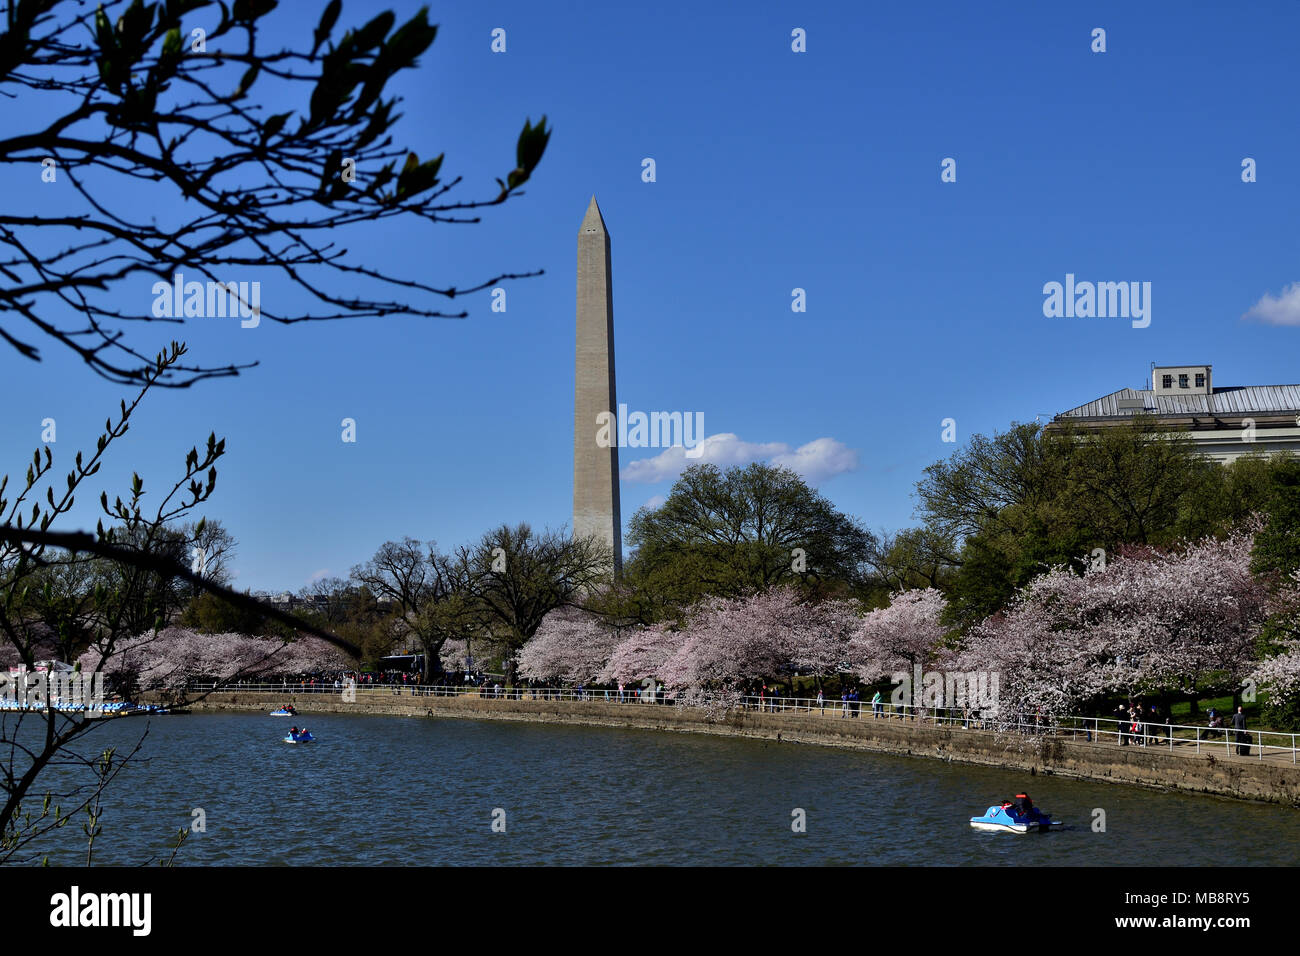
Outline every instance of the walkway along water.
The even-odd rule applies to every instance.
[[[1300,806],[1300,774],[1293,735],[1273,734],[1253,732],[1249,756],[1240,756],[1232,733],[1206,740],[1206,728],[1152,725],[1143,736],[1145,742],[1120,747],[1116,722],[1100,718],[1071,718],[1051,727],[1003,721],[990,728],[989,722],[956,713],[905,712],[896,707],[874,717],[867,702],[846,714],[840,701],[826,701],[823,708],[808,699],[782,698],[774,712],[771,701],[728,697],[701,698],[698,705],[640,701],[628,692],[620,703],[617,691],[576,691],[570,688],[488,692],[440,687],[356,687],[347,700],[337,688],[320,685],[312,689],[279,685],[251,685],[215,692],[210,685],[194,685],[187,705],[196,710],[267,711],[288,702],[304,713],[353,713],[530,721],[626,727],[760,738],[910,755],[1056,775]]]

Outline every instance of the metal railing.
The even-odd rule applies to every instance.
[[[358,699],[391,696],[434,697],[471,697],[487,700],[531,700],[639,704],[666,706],[718,706],[763,712],[814,715],[834,719],[898,720],[962,730],[1080,738],[1089,743],[1112,739],[1119,745],[1168,749],[1172,753],[1217,752],[1221,746],[1227,756],[1253,757],[1261,761],[1270,753],[1288,756],[1297,765],[1300,734],[1202,725],[1142,721],[1134,731],[1131,719],[1068,716],[1054,720],[1027,714],[1001,714],[996,708],[919,706],[893,703],[889,700],[846,700],[837,697],[813,698],[699,692],[687,695],[657,686],[652,695],[647,688],[594,688],[487,685],[354,684],[319,681],[280,683],[190,683],[190,692],[251,692],[281,695],[314,694],[355,694]]]
[[[347,691],[370,697],[397,696],[430,697],[474,697],[484,699],[521,699],[599,702],[643,702],[641,688],[609,689],[578,689],[571,687],[538,687],[495,685],[483,687],[478,685],[356,684],[350,687],[332,682],[303,683],[209,682],[191,682],[187,688],[189,692],[206,693],[214,691],[272,693],[286,696],[300,694],[341,694]],[[660,688],[660,703],[675,703],[674,697],[665,698]]]

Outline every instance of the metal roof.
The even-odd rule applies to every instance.
[[[1300,413],[1300,385],[1275,385],[1270,386],[1216,387],[1210,395],[1157,394],[1152,390],[1123,389],[1059,414],[1056,418],[1120,418],[1133,416],[1139,410],[1130,408],[1121,409],[1118,404],[1120,399],[1142,399],[1145,413],[1160,416],[1231,416],[1257,414]]]

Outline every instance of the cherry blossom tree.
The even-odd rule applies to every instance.
[[[668,623],[657,623],[650,626],[627,629],[612,651],[608,662],[597,678],[599,682],[632,685],[654,678],[664,680],[663,671],[669,659],[673,657],[687,636],[684,631],[673,629]]]
[[[670,687],[734,687],[745,682],[775,675],[789,666],[792,644],[789,631],[800,624],[787,589],[768,589],[744,598],[714,598],[699,602],[688,616],[687,638],[665,665],[663,679]]]
[[[802,623],[793,629],[791,636],[791,663],[798,672],[814,676],[820,685],[822,678],[840,672],[850,660],[850,642],[860,627],[862,618],[856,605],[849,601],[832,599],[801,607]]]
[[[942,594],[934,588],[905,590],[894,595],[888,607],[874,610],[864,616],[848,643],[849,661],[865,681],[874,682],[900,671],[911,673],[915,665],[928,663],[936,654],[945,630],[939,621],[946,605]]]
[[[1078,595],[1084,589],[1083,579],[1066,569],[1054,569],[1032,580],[1007,608],[974,627],[961,651],[942,656],[946,669],[969,674],[997,675],[997,711],[1007,721],[1038,717],[1049,719],[1068,713],[1075,702],[1095,695],[1103,685],[1100,663],[1105,660],[1087,640],[1087,632],[1078,626],[1076,613]]]
[[[858,623],[850,603],[839,601],[807,603],[793,587],[779,586],[738,598],[712,598],[699,602],[688,612],[678,645],[657,672],[669,687],[733,689],[761,680],[778,679],[797,670],[821,676],[834,671],[846,659],[849,638]]]
[[[439,653],[439,659],[442,669],[447,672],[455,672],[464,670],[467,666],[466,661],[470,654],[470,642],[466,640],[449,639],[441,647]]]
[[[1300,668],[1300,637],[1295,636],[1300,632],[1300,570],[1296,570],[1278,583],[1273,593],[1273,610],[1276,616],[1273,620],[1271,655],[1258,663],[1247,678],[1269,694],[1266,715],[1277,721],[1276,726],[1300,726]]]
[[[328,674],[353,670],[358,666],[358,661],[327,642],[310,635],[300,635],[281,649],[277,649],[277,641],[260,638],[253,639],[258,642],[251,652],[265,654],[264,660],[254,662],[243,672],[251,676],[309,675]]]
[[[544,618],[535,635],[523,647],[517,655],[520,676],[535,680],[558,680],[572,683],[593,681],[603,672],[619,640],[618,632],[596,616],[572,609],[550,611]]]
[[[857,626],[858,617],[851,602],[831,600],[817,603],[805,602],[794,588],[781,586],[738,598],[711,597],[699,602],[688,610],[681,625],[659,624],[625,631],[611,652],[608,664],[598,676],[600,680],[633,683],[654,677],[673,689],[734,689],[756,680],[769,680],[798,671],[820,677],[835,671],[846,661],[849,638]]]
[[[325,642],[315,638],[304,637],[288,642],[275,638],[253,637],[235,633],[204,634],[180,627],[170,627],[157,632],[117,641],[107,658],[101,649],[93,646],[79,658],[83,672],[91,673],[102,666],[106,678],[112,678],[118,686],[129,690],[181,692],[191,681],[208,680],[220,683],[242,678],[278,676],[340,671],[354,667],[356,662]]]
[[[1287,643],[1282,651],[1260,663],[1251,673],[1249,678],[1269,693],[1272,703],[1285,706],[1290,704],[1300,698],[1300,640]]]
[[[1147,548],[1130,550],[1080,576],[1058,567],[1032,580],[1004,611],[991,617],[971,631],[961,652],[952,658],[957,667],[1000,671],[1002,698],[1022,713],[1060,714],[1107,695],[1184,695],[1193,700],[1202,693],[1238,692],[1242,681],[1254,668],[1255,643],[1267,618],[1290,597],[1270,589],[1249,571],[1253,533],[1245,528],[1221,539],[1207,538],[1165,552]]]

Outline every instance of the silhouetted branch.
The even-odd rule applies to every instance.
[[[503,272],[461,288],[393,275],[364,263],[339,242],[349,226],[401,217],[433,223],[478,223],[474,210],[501,205],[529,179],[550,140],[545,117],[535,126],[526,122],[516,144],[515,164],[490,198],[453,201],[449,195],[462,178],[440,179],[445,153],[425,160],[391,142],[399,99],[382,93],[396,73],[413,68],[437,36],[424,8],[400,27],[389,10],[334,38],[342,3],[329,2],[306,50],[259,48],[260,20],[278,5],[272,0],[237,0],[229,6],[205,0],[120,1],[94,11],[73,0],[10,0],[0,41],[0,94],[21,95],[37,107],[44,127],[0,136],[0,165],[17,167],[6,178],[32,177],[32,208],[0,213],[0,338],[24,357],[39,360],[38,339],[50,338],[78,354],[97,373],[116,382],[137,382],[151,365],[147,354],[130,345],[121,326],[129,322],[173,322],[195,317],[187,303],[179,316],[139,289],[139,312],[121,308],[120,289],[134,278],[208,283],[287,281],[274,298],[314,303],[297,312],[257,300],[257,317],[283,323],[397,315],[432,318],[466,318],[427,299],[452,300],[537,272]],[[159,384],[183,387],[208,377],[236,375],[250,364],[172,366]],[[268,101],[298,100],[298,108],[271,115],[251,99],[255,88]],[[148,185],[157,198],[141,205],[134,179]],[[81,208],[66,207],[69,184]]]

